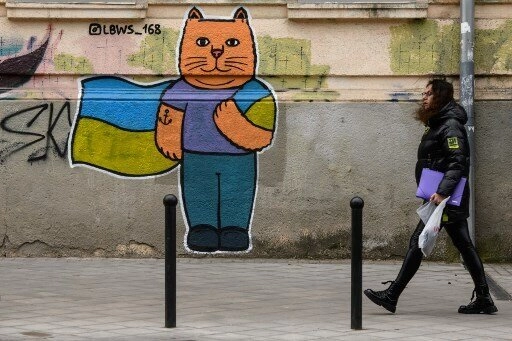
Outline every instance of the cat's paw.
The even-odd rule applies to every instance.
[[[239,110],[233,100],[227,100],[218,105],[214,114],[214,120],[217,127],[226,138],[236,146],[251,151],[257,151],[269,145],[272,139],[273,132],[261,128],[253,124],[244,117]]]
[[[173,161],[178,161],[182,159],[182,154],[181,150],[170,150],[159,146],[158,149],[160,152],[162,154],[168,158]]]
[[[225,120],[227,124],[234,123],[233,121],[236,121],[236,119],[241,117],[241,113],[233,100],[229,99],[220,103],[217,107],[214,114],[214,119],[216,123],[224,123]]]

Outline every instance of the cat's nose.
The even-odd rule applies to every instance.
[[[223,49],[213,49],[212,47],[211,53],[214,58],[217,59],[223,54]]]

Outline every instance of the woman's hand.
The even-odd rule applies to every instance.
[[[439,205],[443,200],[447,198],[446,196],[443,196],[437,193],[435,193],[430,197],[430,201],[437,205]]]

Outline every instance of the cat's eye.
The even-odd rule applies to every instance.
[[[240,44],[240,41],[239,40],[234,38],[229,38],[231,39],[226,40],[226,45],[232,47],[236,46]]]
[[[208,38],[204,37],[201,37],[197,39],[196,42],[197,45],[203,47],[209,45],[210,42]]]

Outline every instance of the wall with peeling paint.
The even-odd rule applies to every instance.
[[[446,74],[458,89],[459,35],[458,8],[449,1],[429,4],[428,17],[421,19],[289,19],[286,13],[287,2],[241,1],[248,11],[258,50],[258,76],[272,87],[277,98],[279,115],[272,147],[259,155],[258,185],[252,220],[252,250],[248,253],[235,253],[236,257],[348,258],[350,254],[350,200],[355,194],[364,198],[364,251],[367,258],[389,258],[403,255],[411,232],[417,221],[415,209],[421,202],[414,197],[415,188],[413,172],[416,148],[424,129],[412,117],[424,85],[432,74]],[[122,77],[138,84],[153,84],[178,78],[178,44],[185,14],[194,4],[188,0],[172,5],[159,0],[149,4],[146,18],[139,20],[14,20],[7,17],[4,1],[0,1],[0,174],[0,256],[62,256],[161,257],[163,253],[163,196],[168,193],[180,194],[179,172],[136,180],[116,177],[90,168],[71,168],[68,159],[68,146],[72,125],[80,105],[80,81],[91,77],[108,76]],[[476,229],[477,245],[484,259],[490,261],[510,261],[512,238],[509,226],[512,222],[509,203],[511,198],[510,151],[512,62],[512,6],[509,2],[491,2],[476,17],[475,45]],[[200,4],[204,14],[229,17],[236,8],[230,2]],[[458,260],[458,254],[443,234],[431,259]],[[186,219],[178,206],[178,240],[184,240]],[[189,254],[181,242],[179,254]]]

